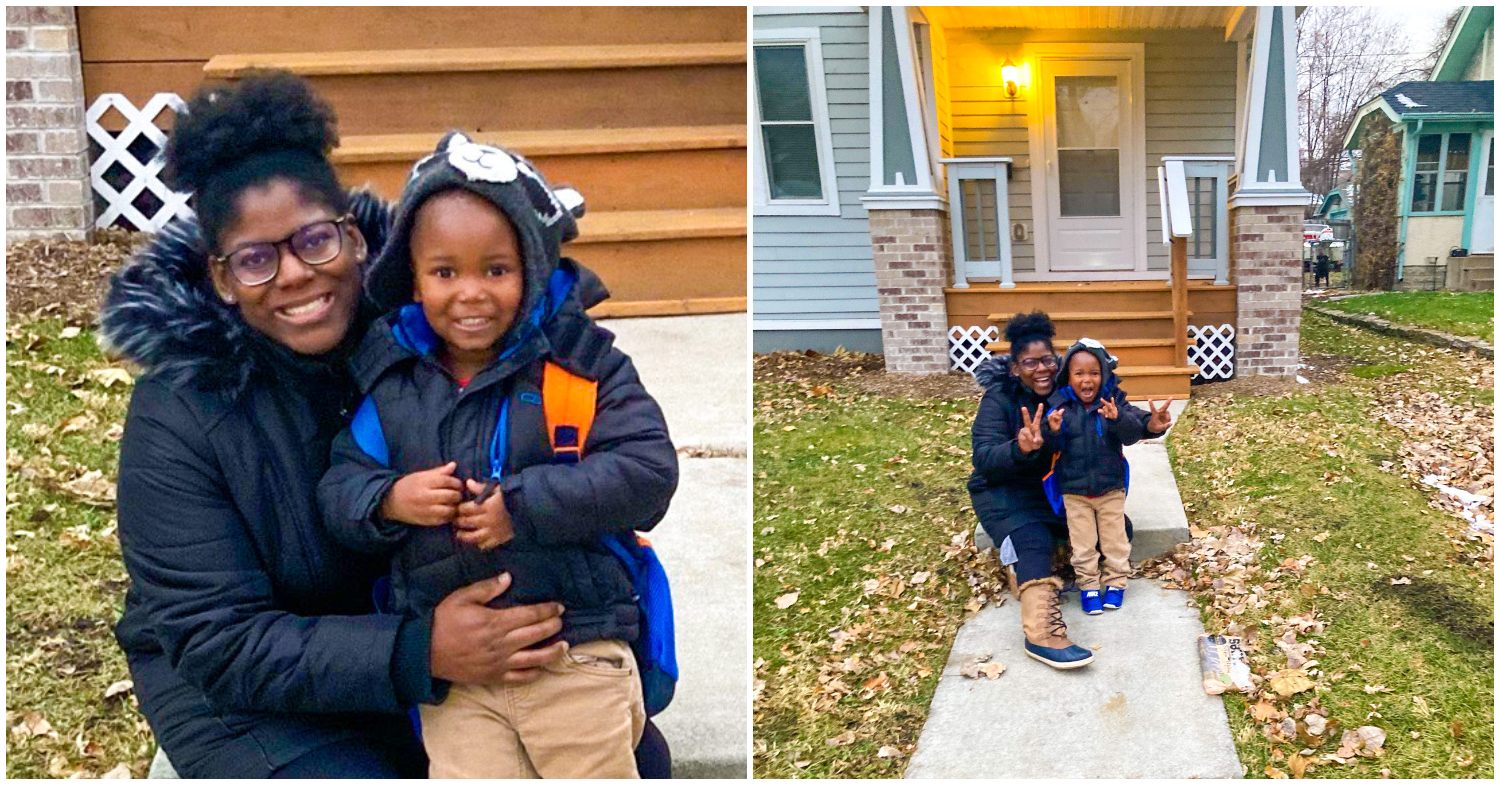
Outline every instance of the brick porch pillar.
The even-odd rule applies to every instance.
[[[919,374],[946,373],[950,368],[944,288],[951,278],[947,214],[935,209],[872,209],[868,210],[886,368],[889,372]]]
[[[1237,288],[1237,332],[1236,363],[1239,374],[1289,377],[1296,374],[1300,358],[1298,342],[1300,333],[1302,266],[1302,224],[1304,208],[1300,206],[1245,206],[1233,207],[1230,212],[1230,257]]]
[[[69,6],[16,6],[6,8],[7,66],[6,70],[7,242],[31,239],[83,240],[92,225],[93,217],[79,40],[74,9]]]

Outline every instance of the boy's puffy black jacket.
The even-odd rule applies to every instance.
[[[385,316],[371,328],[352,363],[359,383],[373,401],[389,453],[388,468],[366,453],[347,429],[336,439],[332,464],[319,489],[325,522],[346,545],[372,554],[396,556],[392,569],[393,601],[398,611],[425,610],[457,588],[506,571],[514,577],[511,589],[499,599],[509,604],[559,600],[565,607],[563,638],[573,645],[599,639],[634,640],[638,635],[638,613],[630,580],[619,560],[600,544],[606,535],[650,529],[664,516],[678,480],[676,455],[659,407],[642,386],[629,358],[613,346],[613,335],[593,323],[573,294],[544,328],[476,375],[462,391],[434,356],[395,337],[398,324],[406,336],[427,325],[416,305]],[[458,477],[482,480],[490,475],[489,452],[502,399],[510,399],[508,458],[500,488],[515,531],[514,541],[488,552],[457,542],[451,525],[428,527],[383,520],[377,509],[399,476],[456,461]],[[573,465],[553,464],[541,402],[541,376],[544,357],[598,383],[598,401],[583,460]]]
[[[1148,413],[1128,403],[1125,391],[1119,388],[1107,351],[1075,343],[1064,355],[1059,367],[1058,389],[1048,400],[1048,414],[1059,407],[1064,412],[1062,430],[1055,435],[1045,423],[1042,430],[1049,446],[1060,453],[1055,469],[1059,493],[1095,496],[1126,488],[1126,467],[1122,446],[1133,444],[1148,436],[1147,427]],[[1071,386],[1064,384],[1069,360],[1081,350],[1094,354],[1101,364],[1102,375],[1099,395],[1087,406],[1079,401]],[[1113,400],[1119,412],[1115,420],[1108,420],[1098,411],[1105,397]]]
[[[1017,447],[1016,436],[1022,424],[1020,410],[1024,408],[1033,413],[1046,402],[1009,373],[1009,355],[986,360],[976,374],[976,379],[985,389],[972,429],[973,471],[967,484],[976,511],[986,532],[998,543],[1021,525],[1038,521],[1061,526],[1063,522],[1052,509],[1043,491],[1042,478],[1050,467],[1052,450],[1047,445],[1027,455]]]
[[[351,736],[410,738],[400,706],[430,698],[434,686],[427,667],[431,619],[374,615],[370,601],[370,583],[385,570],[383,560],[347,550],[327,535],[317,521],[316,484],[327,465],[327,450],[357,393],[339,361],[302,358],[260,336],[212,293],[195,221],[172,222],[112,280],[101,312],[100,335],[106,347],[148,370],[133,389],[122,442],[118,486],[119,539],[131,582],[115,633],[127,659],[141,709],[160,744],[183,776],[262,777],[308,750]],[[357,193],[351,208],[370,248],[378,249],[387,231],[388,211],[378,199]]]

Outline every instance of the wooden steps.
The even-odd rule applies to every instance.
[[[584,195],[590,212],[630,209],[642,205],[684,209],[741,206],[745,201],[746,131],[744,125],[652,127],[609,130],[580,129],[485,132],[471,135],[478,141],[500,145],[526,155],[552,183],[575,185]],[[331,156],[343,183],[367,185],[388,199],[398,196],[413,163],[431,152],[443,134],[421,133],[347,136]]]
[[[1174,361],[1175,349],[1175,341],[1170,338],[1148,338],[1146,339],[1114,339],[1106,343],[1109,352],[1117,357],[1122,367],[1171,365]],[[1055,344],[1060,351],[1077,340],[1081,336],[1059,335],[1055,340]],[[997,341],[986,346],[993,354],[1008,351],[1009,345],[1002,341]]]
[[[131,52],[85,61],[94,84],[159,83],[186,95],[202,81],[231,82],[257,68],[277,68],[303,75],[337,115],[341,144],[331,156],[342,182],[396,199],[415,162],[431,152],[442,135],[452,128],[525,154],[551,183],[576,187],[587,200],[579,238],[562,250],[598,273],[613,296],[595,312],[610,315],[711,313],[746,309],[746,12],[742,9],[481,8],[431,9],[252,8],[241,18],[208,8],[147,13],[161,18],[154,27],[127,14],[89,9],[91,47],[120,49],[122,45],[99,34],[102,20],[159,32],[169,56],[154,58]],[[207,26],[214,46],[200,46],[192,30]],[[226,24],[237,27],[233,36],[221,32]]]

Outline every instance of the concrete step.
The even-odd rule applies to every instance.
[[[1197,636],[1203,633],[1198,610],[1187,595],[1143,579],[1129,581],[1124,608],[1091,617],[1081,614],[1075,594],[1065,596],[1063,614],[1074,642],[1095,649],[1095,661],[1082,669],[1058,672],[1024,654],[1018,600],[982,610],[961,627],[929,708],[929,715],[904,775],[909,779],[1010,778],[1232,778],[1242,776],[1221,699],[1203,694],[1196,650]],[[1008,669],[996,680],[963,678],[959,671],[966,659],[987,653]]]
[[[1125,455],[1131,466],[1131,486],[1127,495],[1126,510],[1133,527],[1131,561],[1140,562],[1165,554],[1178,544],[1189,540],[1188,523],[1168,457],[1165,443],[1172,433],[1171,428],[1162,438],[1143,441],[1125,448]],[[976,525],[975,544],[980,550],[997,546],[981,528]],[[1176,425],[1187,405],[1187,401],[1177,400],[1168,405]]]

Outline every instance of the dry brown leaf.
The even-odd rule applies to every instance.
[[[827,746],[834,747],[846,746],[852,743],[856,740],[856,735],[854,731],[850,730],[830,738],[826,740]]]
[[[788,608],[797,602],[800,594],[797,590],[782,595],[773,600],[776,607],[780,609],[784,609]]]
[[[1306,673],[1299,669],[1285,669],[1274,674],[1269,681],[1272,690],[1283,697],[1287,697],[1313,688],[1315,684]]]
[[[135,777],[127,764],[122,762],[102,775],[101,778],[108,779],[131,779]]]
[[[133,689],[133,680],[126,679],[119,681],[113,683],[107,687],[104,693],[104,698],[108,699],[131,692]]]

